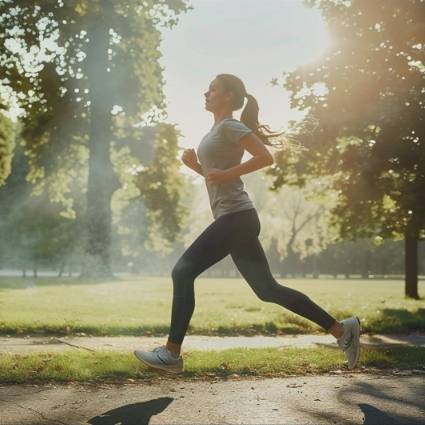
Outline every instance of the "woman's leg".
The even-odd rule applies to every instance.
[[[172,353],[176,355],[180,353],[180,347],[182,343],[195,307],[194,286],[194,281],[197,276],[229,254],[233,232],[232,231],[235,219],[232,213],[220,217],[208,226],[186,250],[174,266],[172,271],[173,291],[170,332],[166,346]]]
[[[276,303],[314,322],[326,330],[339,336],[342,334],[342,326],[329,314],[304,294],[296,290],[283,286],[276,281],[271,273],[267,259],[258,237],[260,229],[258,217],[251,215],[245,224],[246,228],[256,229],[255,233],[249,232],[245,232],[234,238],[233,244],[230,253],[235,264],[242,275],[260,299],[264,301]]]

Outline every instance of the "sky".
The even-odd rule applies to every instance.
[[[215,76],[220,73],[232,73],[242,79],[248,92],[256,98],[260,107],[259,116],[260,123],[270,125],[272,130],[279,131],[285,128],[289,120],[301,118],[302,112],[290,109],[289,94],[281,85],[273,86],[269,83],[274,78],[281,80],[283,72],[293,70],[298,66],[318,59],[323,53],[330,41],[325,24],[318,10],[306,7],[301,0],[193,0],[189,3],[195,8],[179,16],[179,23],[172,29],[162,29],[161,56],[160,61],[166,82],[164,90],[166,96],[168,117],[167,122],[176,124],[183,136],[179,143],[183,147],[197,147],[200,141],[213,125],[215,116],[204,107],[204,93]],[[233,116],[238,119],[243,108],[234,112]],[[181,170],[192,175],[197,174],[189,169]],[[247,152],[242,160],[247,160]]]

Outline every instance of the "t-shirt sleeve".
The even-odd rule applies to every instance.
[[[223,126],[223,130],[225,138],[231,143],[236,145],[242,137],[254,131],[241,122],[237,120],[226,120]]]

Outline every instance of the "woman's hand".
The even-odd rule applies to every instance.
[[[220,184],[225,182],[229,180],[228,174],[226,170],[223,170],[215,168],[210,168],[207,173],[207,179],[208,183],[213,184]]]
[[[193,147],[188,149],[185,149],[182,155],[182,162],[190,168],[196,167],[198,163],[198,161],[196,153]]]

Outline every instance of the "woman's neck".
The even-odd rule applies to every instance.
[[[225,119],[229,118],[233,118],[232,114],[226,113],[228,114],[220,114],[214,115],[214,124],[211,130],[215,128],[219,123]]]

